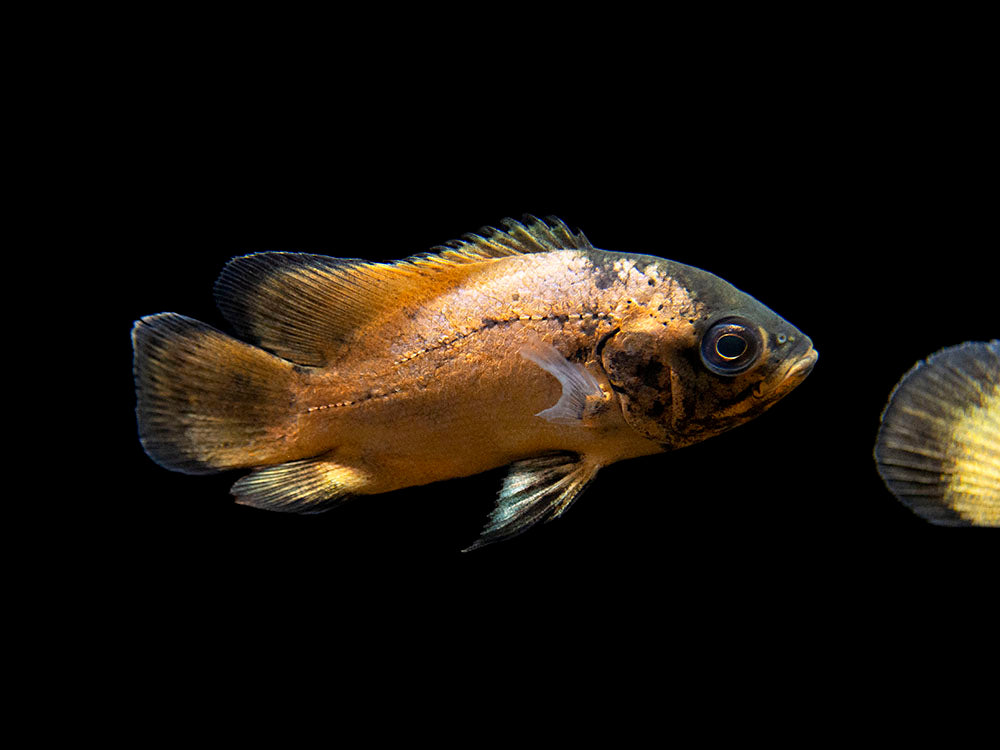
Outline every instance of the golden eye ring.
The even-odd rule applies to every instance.
[[[757,363],[763,351],[763,342],[758,327],[747,319],[736,316],[729,316],[716,322],[708,328],[701,341],[701,357],[704,364],[709,370],[716,374],[729,377],[745,372]]]
[[[716,355],[726,361],[736,361],[746,351],[749,345],[743,336],[732,332],[725,332],[716,339],[714,347]]]

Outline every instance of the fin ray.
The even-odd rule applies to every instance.
[[[605,398],[596,378],[582,365],[570,362],[552,345],[539,340],[522,348],[520,352],[522,357],[531,361],[558,379],[562,387],[562,393],[556,404],[535,415],[556,424],[579,425],[583,423],[583,419],[589,398]]]
[[[897,384],[883,413],[875,448],[875,458],[879,473],[891,492],[917,515],[935,524],[950,525],[1000,526],[1000,340],[988,342],[969,342],[941,350],[913,367]]]
[[[202,322],[173,313],[163,313],[142,318],[132,327],[133,363],[137,402],[136,410],[140,439],[147,454],[160,465],[172,470],[197,474],[250,466],[272,460],[284,450],[284,440],[295,430],[288,404],[295,374],[290,363],[233,338]]]
[[[506,230],[488,227],[427,253],[390,263],[383,263],[291,252],[261,252],[234,258],[227,263],[215,284],[215,301],[228,322],[248,341],[302,366],[324,366],[361,337],[361,328],[407,306],[414,306],[463,280],[483,263],[508,256],[592,247],[582,232],[573,233],[561,220],[551,217],[544,221],[527,215],[522,223],[506,218],[502,223]]]
[[[500,491],[496,506],[480,538],[464,551],[470,551],[522,533],[538,522],[557,519],[586,488],[593,481],[601,465],[576,454],[560,453],[522,460],[512,464]]]
[[[365,476],[358,471],[321,458],[312,458],[258,469],[237,481],[231,489],[237,503],[267,510],[311,514],[322,512],[329,509],[344,499],[365,483]]]

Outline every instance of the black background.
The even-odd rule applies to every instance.
[[[809,152],[807,143],[786,144],[797,156],[784,155],[762,135],[747,156],[721,132],[689,163],[631,149],[620,157],[646,169],[592,163],[586,146],[526,143],[486,158],[404,161],[392,149],[342,169],[335,160],[296,150],[271,162],[228,158],[186,190],[173,207],[153,210],[143,248],[132,262],[135,275],[119,323],[121,400],[118,414],[132,493],[124,504],[137,510],[153,534],[208,564],[264,556],[291,554],[310,567],[347,561],[390,568],[405,561],[432,560],[455,569],[499,568],[515,560],[533,560],[543,569],[599,560],[610,568],[743,569],[765,561],[771,574],[816,566],[821,572],[856,571],[901,554],[931,554],[994,542],[987,532],[932,528],[913,516],[884,490],[870,457],[880,411],[894,383],[917,360],[946,345],[996,335],[991,273],[977,273],[987,254],[974,191],[947,165],[912,164],[906,150],[885,144],[884,155],[862,138]],[[226,488],[238,475],[189,477],[164,471],[145,458],[135,436],[127,333],[133,318],[170,309],[227,328],[212,302],[211,283],[229,256],[265,249],[297,250],[376,259],[404,257],[499,219],[526,212],[557,215],[586,232],[597,247],[665,256],[710,270],[757,297],[811,336],[822,357],[808,381],[759,421],[680,453],[632,461],[609,468],[566,517],[507,543],[464,556],[457,551],[476,538],[503,472],[358,500],[318,518],[271,514],[232,505]]]
[[[976,595],[997,566],[997,533],[990,530],[936,528],[897,504],[878,478],[871,455],[881,410],[894,384],[914,362],[947,345],[997,336],[995,273],[986,269],[995,247],[995,208],[986,198],[985,174],[996,174],[989,129],[977,94],[922,67],[905,78],[820,63],[801,71],[775,59],[749,72],[726,67],[703,77],[676,72],[623,89],[596,65],[582,75],[510,83],[496,79],[439,86],[434,78],[334,79],[322,90],[269,80],[266,98],[218,78],[160,100],[145,98],[130,111],[111,239],[126,252],[127,275],[114,284],[114,367],[110,368],[116,460],[105,503],[107,539],[94,547],[124,591],[143,591],[143,614],[184,625],[207,611],[257,612],[292,638],[330,638],[331,620],[303,615],[324,604],[352,622],[371,607],[410,624],[451,612],[456,629],[508,616],[544,642],[561,638],[563,606],[639,629],[662,627],[662,606],[691,629],[715,628],[779,608],[804,619],[838,619],[847,630],[863,626],[866,608],[902,597]],[[563,518],[501,544],[463,555],[486,519],[504,471],[352,501],[324,515],[308,517],[264,512],[234,505],[227,490],[239,473],[196,478],[162,470],[144,455],[136,437],[129,328],[139,316],[170,310],[228,329],[212,303],[211,284],[229,257],[259,250],[298,250],[377,260],[405,257],[462,234],[525,213],[559,216],[601,248],[660,255],[710,270],[765,303],[812,338],[821,358],[808,380],[761,419],[695,447],[608,467]]]

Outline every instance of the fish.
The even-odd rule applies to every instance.
[[[147,455],[164,468],[192,475],[249,468],[230,490],[238,503],[263,509],[310,514],[323,511],[353,496],[373,495],[508,467],[494,509],[472,550],[513,536],[540,522],[560,517],[604,467],[625,459],[671,451],[710,438],[759,416],[804,381],[819,357],[809,338],[761,303],[708,271],[650,255],[604,251],[558,218],[528,216],[491,226],[397,262],[378,262],[295,252],[260,252],[233,258],[224,267],[213,288],[217,304],[235,336],[178,313],[151,314],[135,322],[131,334],[139,438]]]
[[[1000,339],[988,341],[969,341],[942,349],[915,364],[895,386],[881,415],[874,451],[877,470],[889,491],[916,515],[935,525],[1000,527]]]

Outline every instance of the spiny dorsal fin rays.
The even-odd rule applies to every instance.
[[[560,220],[550,216],[547,222],[528,215],[526,225],[508,218],[502,222],[507,231],[486,227],[479,235],[469,234],[433,252],[390,263],[382,263],[309,254],[281,252],[262,252],[234,258],[226,265],[215,284],[216,301],[225,318],[247,340],[290,361],[309,366],[325,366],[357,336],[361,327],[397,310],[416,305],[465,280],[481,263],[503,257],[565,249],[586,249],[592,247],[581,231],[575,234]]]
[[[551,215],[544,220],[526,214],[523,218],[524,223],[508,218],[501,222],[507,231],[485,226],[479,233],[467,233],[462,238],[431,249],[442,254],[438,256],[428,256],[431,260],[436,257],[446,258],[450,252],[457,252],[466,257],[477,259],[493,258],[519,254],[527,254],[567,249],[594,249],[583,232],[573,233],[563,221]]]

